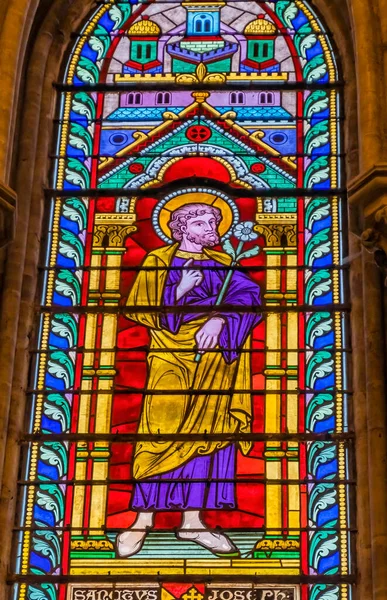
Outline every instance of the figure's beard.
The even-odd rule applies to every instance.
[[[219,243],[220,239],[218,234],[214,231],[215,232],[208,233],[201,235],[191,234],[187,233],[186,236],[188,241],[197,245],[200,245],[204,247],[211,247],[215,246]]]

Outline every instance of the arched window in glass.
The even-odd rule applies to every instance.
[[[138,92],[136,93],[130,92],[132,93],[127,94],[127,104],[130,105],[138,105],[142,103],[142,94]]]
[[[159,105],[169,105],[171,102],[171,94],[168,92],[158,92],[156,96],[156,104]]]
[[[348,441],[348,353],[345,253],[345,197],[342,170],[342,101],[335,56],[322,22],[306,1],[178,2],[109,0],[98,4],[74,39],[58,90],[58,134],[50,187],[41,304],[32,351],[31,412],[26,439],[28,454],[21,468],[22,514],[17,536],[17,600],[75,600],[128,595],[149,600],[247,600],[253,596],[307,600],[346,600],[350,595],[353,479],[348,475],[352,449]]]
[[[212,22],[210,17],[205,15],[198,15],[195,19],[194,24],[195,32],[198,33],[210,33],[212,28],[211,29],[211,24]]]
[[[244,104],[245,100],[245,94],[242,92],[232,92],[230,95],[230,104],[233,105]]]
[[[259,104],[265,105],[272,105],[274,102],[275,96],[273,92],[261,92],[259,95]]]

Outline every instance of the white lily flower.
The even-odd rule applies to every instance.
[[[258,238],[258,234],[254,232],[253,227],[254,229],[255,223],[250,221],[240,223],[234,227],[234,236],[239,240],[243,242],[253,241]]]

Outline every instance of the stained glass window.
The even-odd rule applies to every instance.
[[[341,82],[330,40],[312,6],[302,0],[243,1],[201,0],[169,1],[101,0],[75,39],[58,90],[58,116],[51,189],[45,191],[48,204],[45,251],[42,255],[40,310],[32,352],[30,412],[20,486],[21,518],[15,530],[15,597],[21,600],[348,600],[353,574],[351,547],[351,433],[348,426],[347,337],[348,308],[343,257],[346,235],[341,139]]]

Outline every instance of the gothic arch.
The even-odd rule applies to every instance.
[[[3,469],[2,509],[0,516],[1,528],[13,521],[19,447],[18,440],[23,429],[27,372],[28,341],[32,325],[43,212],[41,192],[46,183],[55,99],[52,82],[59,79],[59,66],[70,41],[71,32],[81,23],[93,2],[56,0],[49,8],[43,3],[13,0],[7,3],[7,10],[3,10],[2,36],[4,49],[0,61],[4,84],[0,92],[0,100],[4,110],[0,122],[0,139],[7,141],[0,150],[0,177],[4,184],[3,196],[7,199],[7,187],[16,190],[18,196],[15,240],[7,249],[2,321],[3,328],[1,384],[3,391],[1,433],[7,456],[1,456]],[[357,236],[364,227],[365,219],[362,211],[367,193],[375,203],[380,199],[380,189],[386,179],[386,139],[380,126],[380,115],[386,115],[384,95],[384,80],[378,68],[383,39],[382,24],[385,17],[382,4],[375,2],[364,13],[364,3],[354,1],[347,4],[322,0],[316,4],[332,32],[342,60],[345,87],[347,124],[345,130],[348,175],[353,189],[353,201],[350,219],[350,253],[354,258],[351,266],[353,315],[352,328],[354,355],[354,415],[357,438],[358,504],[358,540],[359,592],[361,598],[368,598],[372,589],[374,598],[384,598],[385,584],[383,564],[386,547],[386,533],[383,523],[382,497],[386,489],[385,456],[385,414],[382,407],[385,390],[382,376],[384,350],[382,314],[373,308],[382,304],[378,273],[369,256],[361,248]],[[5,536],[1,550],[1,581],[6,582],[12,536]],[[365,327],[372,339],[362,336]],[[362,81],[361,89],[356,87],[356,78]],[[375,182],[375,167],[379,164],[376,175],[379,179]],[[364,285],[368,291],[362,300]],[[366,371],[362,366],[366,355]],[[368,218],[374,213],[369,209]]]

